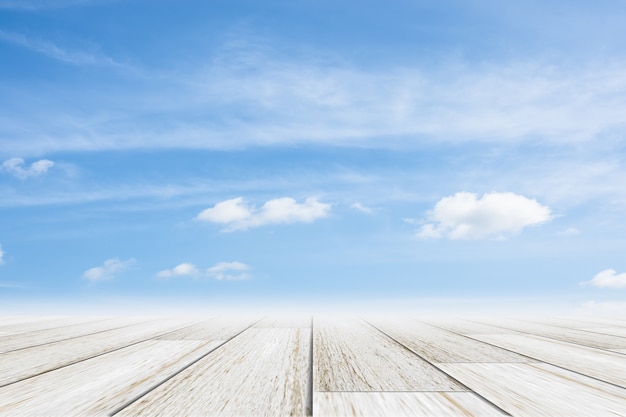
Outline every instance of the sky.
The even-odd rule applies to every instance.
[[[288,307],[432,311],[511,309],[527,311],[626,313],[626,1],[600,1],[393,0],[383,3],[370,1],[250,0],[0,0],[0,312],[149,309],[182,311],[186,309]]]

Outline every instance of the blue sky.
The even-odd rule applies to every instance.
[[[334,2],[328,1],[0,0],[0,300],[6,310],[146,306],[176,310],[197,306],[357,305],[387,308],[484,308],[497,305],[560,311],[626,312],[626,168],[626,4],[622,1],[528,1],[515,3],[489,0],[448,1]]]

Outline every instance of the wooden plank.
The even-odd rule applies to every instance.
[[[602,335],[611,335],[626,338],[626,328],[616,327],[595,327],[591,328],[585,328],[586,331],[597,333],[599,338],[601,334]]]
[[[77,337],[122,327],[147,321],[148,320],[130,319],[113,319],[56,327],[25,333],[21,333],[0,337],[0,353],[8,352],[33,346],[36,346]]]
[[[266,317],[259,321],[254,327],[257,328],[269,327],[272,328],[311,328],[312,318],[309,316],[296,316],[298,315],[286,317],[282,316],[274,316]]]
[[[512,350],[539,360],[568,369],[621,386],[626,388],[626,362],[623,355],[605,350],[591,348],[537,336],[523,334],[499,335],[474,335],[470,337],[501,347]]]
[[[364,392],[314,392],[313,415],[323,417],[385,417],[389,416],[400,417],[458,417],[479,416],[483,417],[507,415],[473,393],[469,392]]]
[[[480,334],[513,334],[518,332],[510,330],[468,320],[460,319],[453,319],[447,318],[445,319],[419,319],[423,322],[440,328],[446,330],[463,335]]]
[[[83,323],[95,322],[100,320],[103,318],[87,317],[39,317],[24,321],[10,321],[0,326],[0,330],[5,335],[21,334],[72,325]]]
[[[519,363],[513,364],[491,363],[479,363],[453,364],[439,364],[444,370],[474,391],[512,415],[521,417],[554,416],[626,416],[626,390],[562,369],[544,363]]]
[[[617,349],[626,348],[626,337],[622,337],[602,333],[599,328],[593,328],[588,331],[554,326],[543,324],[536,322],[527,322],[519,320],[493,320],[485,323],[491,325],[498,326],[524,333],[532,334],[567,342],[603,349]],[[621,332],[626,336],[626,327]]]
[[[136,343],[149,339],[183,326],[185,324],[177,320],[160,320],[107,331],[99,333],[6,353],[0,355],[0,386],[8,384],[65,366]]]
[[[586,317],[559,317],[555,318],[550,317],[546,318],[527,318],[528,321],[569,328],[578,329],[613,326],[622,327],[626,327],[626,321],[622,319],[596,318]]]
[[[307,385],[309,365],[310,329],[286,328],[250,328],[192,366],[180,373],[119,412],[116,416],[266,416],[307,415]]]
[[[161,341],[151,340],[46,373],[0,388],[0,415],[5,416],[105,416],[143,392],[222,343],[224,341]]]
[[[222,317],[218,318],[212,318],[167,334],[158,338],[160,340],[224,340],[229,338],[250,326],[258,318],[240,317]]]
[[[440,328],[413,320],[370,320],[370,322],[387,334],[410,349],[423,358],[432,363],[445,362],[529,362],[533,360],[517,354]]]
[[[361,321],[351,320],[322,322],[316,319],[314,323],[314,391],[463,391],[463,387],[427,362],[398,344],[371,326]]]

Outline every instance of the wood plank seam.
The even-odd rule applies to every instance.
[[[130,324],[118,327],[114,327],[94,332],[82,334],[75,336],[70,337],[63,339],[54,340],[49,342],[27,346],[10,350],[0,352],[1,354],[13,352],[30,348],[43,346],[55,343],[93,335],[106,332],[108,331],[117,330],[138,325],[143,324],[149,323],[157,320],[152,320],[150,321]]]
[[[377,327],[371,323],[363,319],[363,321],[374,328],[399,345],[413,354],[419,357],[440,371],[463,387],[467,389],[467,391],[473,393],[487,403],[507,416],[512,416],[508,412],[492,402],[480,394],[472,390],[460,381],[442,369],[436,364],[432,363],[407,346],[406,346],[381,329]]]
[[[534,333],[530,331],[527,331],[509,328],[502,325],[490,324],[486,325],[490,326],[503,329],[511,331],[518,333],[530,335],[536,337],[553,340],[574,345],[582,346],[582,347],[601,350],[613,353],[617,353],[622,354],[621,352],[616,352],[610,349],[594,346],[590,346],[585,344],[573,341],[560,339],[552,336]],[[587,331],[590,333],[607,336],[605,334],[597,332]],[[569,330],[588,331],[581,329],[567,329]],[[611,335],[610,336],[625,338],[617,335]],[[486,324],[475,321],[472,322],[480,324]]]
[[[233,336],[208,351],[185,366],[174,372],[159,382],[155,384],[133,398],[112,411],[107,415],[110,417],[114,416],[122,411],[148,394],[167,382],[187,369],[191,367],[218,349],[224,346],[235,338],[261,321],[263,319],[259,319]]]
[[[313,393],[314,389],[313,372],[314,363],[313,365],[314,354],[313,350],[314,344],[314,321],[313,316],[311,316],[310,323],[309,358],[308,371],[308,375],[306,391],[307,398],[306,399],[305,411],[307,416],[313,416]]]
[[[562,369],[571,372],[599,381],[604,383],[609,384],[622,389],[626,389],[626,387],[600,378],[585,374],[585,373],[568,368],[564,366],[559,365],[536,358],[529,355],[522,354],[502,347],[495,344],[477,339],[471,338],[473,337],[467,336],[474,340],[494,346],[503,349],[509,350],[513,352],[530,358],[537,362],[542,363]],[[616,353],[618,352],[608,351],[612,353]]]
[[[0,388],[13,384],[48,373],[66,367],[79,363],[87,361],[91,359],[124,349],[134,345],[158,338],[178,330],[186,328],[198,323],[194,323],[190,325],[182,327],[182,328],[169,331],[162,333],[131,343],[127,345],[112,349],[89,357],[74,361],[40,372],[36,374],[25,377],[15,381],[0,385]]]

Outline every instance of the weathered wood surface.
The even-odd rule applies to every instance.
[[[621,354],[604,350],[586,347],[533,335],[519,334],[491,335],[474,335],[470,337],[504,348],[513,350],[541,361],[581,373],[626,388],[626,358]]]
[[[355,320],[347,321],[315,320],[314,325],[314,391],[462,391],[466,389],[457,383],[423,359],[412,353],[365,322]]]
[[[0,353],[3,353],[30,347],[37,346],[87,335],[124,327],[135,324],[149,321],[147,320],[125,319],[111,319],[105,320],[76,324],[57,327],[24,333],[19,333],[0,337]]]
[[[626,416],[626,390],[585,376],[544,363],[517,363],[513,364],[491,363],[439,364],[447,372],[462,382],[474,391],[514,416],[524,417],[553,416]]]
[[[473,393],[467,392],[315,392],[313,408],[315,416],[334,417],[386,417],[390,416],[399,417],[458,417],[479,416],[483,417],[500,416],[508,415]]]
[[[36,331],[46,330],[83,323],[99,321],[101,319],[90,317],[61,317],[35,318],[32,317],[28,318],[4,318],[0,320],[0,335],[4,336],[20,334]]]
[[[136,343],[153,338],[182,326],[181,322],[177,320],[170,320],[166,321],[154,321],[107,331],[81,337],[47,344],[0,354],[0,387],[8,384],[65,366]]]
[[[310,329],[288,328],[250,328],[207,356],[119,412],[116,416],[302,416],[307,415],[307,384],[309,367]]]
[[[529,362],[534,360],[527,357],[479,341],[414,320],[369,320],[372,324],[391,337],[410,349],[421,357],[432,363],[447,362]]]
[[[288,317],[251,317],[144,321],[56,318],[49,320],[10,318],[0,325],[14,333],[0,338],[18,349],[0,354],[0,416],[270,416],[403,416],[626,416],[626,348],[621,348],[620,328],[618,319],[577,322],[575,318],[537,321],[421,319],[417,318],[371,319]]]

